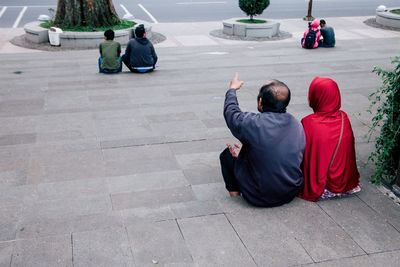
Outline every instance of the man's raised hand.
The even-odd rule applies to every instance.
[[[233,146],[230,144],[226,144],[229,149],[230,153],[231,153],[232,157],[237,158],[240,152],[241,148],[241,146],[237,144],[234,144]]]
[[[241,87],[244,83],[244,81],[239,80],[239,76],[237,72],[230,82],[229,87],[230,89],[234,89],[237,90],[241,88]]]

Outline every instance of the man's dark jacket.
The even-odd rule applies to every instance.
[[[334,30],[333,28],[329,26],[325,26],[320,29],[321,34],[323,38],[322,42],[322,46],[325,47],[334,47],[335,45],[335,35]]]
[[[129,41],[126,48],[125,55],[128,59],[131,67],[155,67],[158,58],[156,54],[155,50],[151,42],[146,38],[134,38]]]
[[[260,113],[241,112],[238,102],[235,89],[229,89],[226,94],[224,109],[224,115],[227,125],[235,137],[240,140],[242,144],[242,148],[236,161],[234,172],[239,184],[240,190],[244,199],[253,205],[270,207],[281,205],[290,201],[297,195],[303,184],[303,177],[300,166],[302,161],[305,142],[304,132],[300,123],[291,115],[287,113],[266,112]]]

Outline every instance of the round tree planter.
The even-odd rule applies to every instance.
[[[104,32],[69,32],[67,31],[60,34],[60,43],[62,47],[69,48],[80,48],[84,49],[93,48],[98,48],[99,44],[104,41]],[[36,43],[44,43],[49,42],[48,35],[48,29],[40,27],[41,22],[36,21],[26,24],[24,27],[25,33],[25,38],[29,41]],[[114,40],[118,42],[122,45],[126,45],[129,40],[134,36],[133,32],[135,27],[122,30],[116,30]],[[149,39],[152,36],[151,25],[145,21],[135,20],[136,25],[144,24],[146,30],[146,34]]]
[[[396,7],[394,8],[388,8],[384,11],[376,11],[376,23],[381,24],[381,25],[395,28],[400,29],[400,15],[395,14],[389,11],[393,10],[400,9],[400,7]]]
[[[279,31],[280,23],[275,21],[263,19],[267,21],[264,23],[255,24],[239,22],[238,20],[247,18],[231,18],[233,19],[223,20],[223,33],[229,35],[237,36],[242,37],[266,38],[271,38],[278,35]]]

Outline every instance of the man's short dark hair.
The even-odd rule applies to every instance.
[[[104,36],[106,37],[106,40],[113,40],[115,36],[115,34],[113,30],[109,29],[104,32]]]
[[[325,25],[326,23],[327,22],[323,19],[320,20],[320,25],[323,24]]]
[[[143,38],[144,35],[146,31],[145,32],[145,28],[143,24],[142,24],[138,26],[137,26],[135,30],[135,36],[138,38]]]
[[[278,80],[272,80],[266,84],[261,87],[258,96],[258,101],[261,97],[262,107],[262,112],[268,112],[285,113],[288,105],[290,101],[291,95],[289,88],[286,84]]]

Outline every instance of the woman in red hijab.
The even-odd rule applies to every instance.
[[[359,192],[361,189],[359,185],[359,174],[357,169],[355,152],[354,137],[349,119],[346,113],[340,110],[341,104],[341,98],[339,89],[337,83],[330,78],[316,77],[310,84],[308,97],[310,106],[315,112],[301,119],[304,128],[306,139],[306,144],[303,162],[304,187],[300,195],[303,199],[312,201]]]

